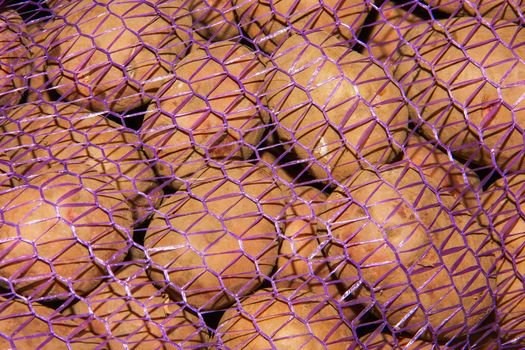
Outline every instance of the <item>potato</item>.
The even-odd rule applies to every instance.
[[[300,288],[331,301],[333,305],[338,307],[347,320],[351,321],[355,318],[357,313],[354,308],[344,305],[342,300],[343,291],[331,278],[331,272],[317,236],[316,214],[323,205],[328,195],[310,186],[298,186],[289,190],[290,199],[286,207],[284,238],[281,245],[277,262],[277,269],[272,278],[277,288]]]
[[[0,309],[2,310],[0,318],[0,348],[5,349],[35,349],[48,350],[67,349],[77,350],[106,349],[98,346],[103,343],[103,339],[91,333],[78,323],[64,317],[54,310],[34,302],[25,302],[21,300],[0,298]]]
[[[440,150],[436,142],[428,141],[424,138],[414,133],[409,135],[405,149],[405,158],[414,166],[421,170],[424,176],[426,181],[438,190],[449,192],[470,211],[474,214],[480,209],[480,200],[477,192],[481,192],[481,187],[479,178],[476,173],[464,165],[451,158],[445,153]]]
[[[4,9],[0,14],[0,106],[4,108],[18,104],[28,86],[27,77],[31,73],[32,66],[30,60],[29,42],[25,33],[25,25],[19,14],[14,10],[10,10]]]
[[[240,36],[240,28],[236,22],[232,0],[206,0],[202,1],[196,0],[191,0],[188,6],[192,19],[192,27],[198,34],[207,39],[214,41],[228,40]]]
[[[26,183],[1,196],[0,249],[3,253],[0,267],[1,285],[14,290],[18,293],[31,298],[42,297],[52,300],[65,300],[73,294],[84,296],[97,286],[113,264],[121,262],[125,257],[131,241],[130,227],[132,222],[129,208],[108,186],[109,179],[81,177],[67,173],[60,169],[49,169],[46,173],[30,177]]]
[[[83,299],[71,307],[79,321],[90,320],[88,329],[95,334],[105,335],[109,338],[108,349],[135,349],[177,349],[198,346],[206,341],[205,328],[204,322],[180,305],[170,301],[155,287],[146,274],[146,267],[136,263],[131,263],[124,266],[116,273],[115,277],[105,282]]]
[[[432,343],[427,342],[420,340],[415,340],[408,338],[393,337],[389,334],[374,331],[374,332],[366,335],[360,339],[363,345],[363,346],[358,349],[375,350],[389,350],[393,349],[414,350],[434,350],[435,348]],[[449,349],[445,346],[443,347],[439,347],[439,349]]]
[[[14,110],[0,126],[0,145],[9,156],[15,168],[22,174],[47,171],[47,164],[59,162],[64,163],[68,166],[79,164],[86,165],[89,169],[110,178],[112,186],[123,194],[132,210],[135,224],[143,222],[152,212],[158,201],[152,193],[159,190],[155,178],[153,166],[142,151],[138,136],[131,130],[121,126],[99,114],[90,112],[80,107],[65,103],[54,103],[37,102],[21,106]],[[95,172],[89,176],[97,176]]]
[[[484,195],[483,205],[491,219],[494,239],[501,245],[501,249],[496,272],[497,287],[496,291],[497,319],[500,337],[506,342],[510,341],[514,344],[525,346],[525,288],[523,284],[523,275],[525,275],[525,217],[524,213],[525,205],[525,174],[514,174],[493,183]]]
[[[456,156],[472,162],[506,171],[522,169],[525,165],[525,154],[523,150],[523,129],[525,125],[525,102],[522,98],[525,50],[523,43],[525,28],[508,22],[498,22],[490,27],[475,18],[456,18],[448,20],[424,22],[407,31],[405,38],[408,43],[399,47],[394,73],[404,87],[408,98],[412,100],[419,113],[411,115],[427,139],[436,138]]]
[[[156,165],[159,175],[183,177],[188,176],[204,166],[209,159],[241,158],[246,159],[251,156],[264,131],[264,121],[259,109],[258,97],[264,78],[265,66],[262,60],[253,52],[243,45],[228,41],[223,41],[206,46],[196,48],[184,59],[175,66],[177,77],[164,86],[159,92],[156,104],[151,104],[146,115],[140,132],[143,142],[152,149],[158,161]]]
[[[505,19],[515,21],[523,21],[524,19],[523,15],[525,12],[525,2],[522,0],[471,0],[467,1],[447,0],[425,0],[432,9],[436,9],[450,14],[459,15],[480,16],[489,18]]]
[[[47,76],[58,92],[66,99],[94,111],[104,111],[123,112],[145,105],[166,79],[171,77],[173,63],[183,56],[189,44],[189,35],[191,20],[182,0],[152,3],[134,0],[106,0],[102,1],[84,0],[70,3],[66,6],[56,7],[56,17],[46,25],[46,42],[50,55],[47,62]]]
[[[207,168],[193,176],[187,183],[187,189],[179,191],[164,199],[147,230],[144,245],[152,263],[149,276],[161,286],[167,285],[171,297],[176,300],[182,299],[200,310],[220,309],[228,306],[238,298],[255,290],[269,275],[275,265],[278,253],[277,221],[282,214],[283,208],[281,191],[272,178],[260,165],[252,165],[241,162],[233,162]]]
[[[266,1],[254,0],[233,0],[235,11],[242,27],[257,46],[267,53],[271,53],[283,43],[290,34],[298,32],[309,32],[317,30],[323,30],[326,36],[337,36],[341,39],[355,41],[360,28],[366,19],[367,13],[371,6],[368,2],[355,0],[347,0],[339,1],[331,0],[315,1],[311,0],[295,1],[291,0],[281,1],[270,0]]]
[[[284,147],[292,147],[298,158],[312,160],[309,170],[314,177],[327,181],[340,181],[360,168],[370,164],[377,165],[391,161],[396,155],[396,145],[405,141],[408,118],[408,110],[399,89],[389,78],[384,70],[373,62],[371,58],[339,46],[336,39],[332,38],[325,39],[325,35],[317,32],[305,36],[293,35],[273,54],[273,60],[278,68],[268,75],[268,85],[266,93],[269,107],[278,121],[278,135]]]
[[[356,282],[358,272],[359,280],[367,288],[356,289],[357,296],[370,294],[377,307],[376,313],[385,318],[393,328],[412,334],[421,332],[420,339],[439,340],[455,339],[467,333],[482,321],[492,311],[494,281],[488,276],[495,259],[487,228],[481,226],[459,203],[455,204],[452,195],[444,193],[437,195],[426,185],[419,173],[403,163],[382,167],[379,171],[363,170],[346,180],[343,187],[336,189],[328,198],[326,212],[320,214],[320,236],[331,234],[331,241],[324,249],[331,262],[331,266],[339,279]]]
[[[402,39],[403,33],[412,26],[417,23],[423,21],[410,11],[412,8],[407,11],[401,6],[404,4],[399,4],[393,1],[389,0],[382,3],[378,14],[375,18],[375,23],[370,32],[369,38],[367,42],[366,49],[370,55],[380,62],[388,62],[392,59],[395,52]]]
[[[308,350],[327,349],[347,349],[354,341],[352,330],[340,317],[336,309],[328,302],[324,298],[303,290],[283,289],[276,291],[269,289],[263,289],[242,299],[239,307],[226,310],[221,319],[215,335],[218,345],[212,349],[298,349]]]

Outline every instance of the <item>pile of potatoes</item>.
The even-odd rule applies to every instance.
[[[238,0],[38,0],[3,6],[0,15],[0,341],[1,349],[515,349],[525,348],[525,2],[514,0],[429,1]]]

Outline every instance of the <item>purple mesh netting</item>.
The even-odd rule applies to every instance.
[[[0,349],[525,349],[525,57],[525,2],[516,0],[421,1],[367,0],[265,0],[27,0],[0,3]]]

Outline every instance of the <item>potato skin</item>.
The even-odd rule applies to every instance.
[[[525,347],[525,290],[522,277],[525,273],[525,255],[523,248],[525,241],[525,218],[524,214],[525,206],[525,174],[518,173],[507,176],[505,180],[501,179],[492,184],[483,196],[483,206],[487,212],[493,228],[493,237],[500,247],[500,253],[495,274],[497,283],[496,296],[497,313],[496,318],[499,328],[499,335],[505,342],[510,341]]]
[[[370,6],[368,2],[357,0],[325,0],[319,1],[305,0],[298,2],[291,0],[278,1],[274,0],[265,1],[257,0],[233,0],[234,8],[241,26],[257,46],[270,55],[294,32],[309,32],[319,30],[325,31],[328,36],[338,36],[344,40],[355,40],[361,26],[365,20]]]
[[[190,175],[205,165],[209,159],[246,159],[251,156],[256,145],[260,142],[266,121],[261,113],[258,98],[264,79],[265,65],[259,57],[245,46],[231,41],[224,41],[204,46],[195,46],[190,54],[175,66],[177,77],[164,85],[157,95],[157,102],[150,105],[140,132],[141,138],[158,160],[156,167],[160,175],[168,177],[174,176],[183,177]]]
[[[47,63],[47,76],[58,92],[66,99],[94,111],[103,111],[124,112],[141,106],[149,102],[152,96],[165,80],[171,76],[173,63],[183,56],[189,43],[191,20],[183,1],[169,1],[156,4],[126,0],[107,0],[101,1],[84,0],[72,2],[65,6],[55,7],[56,15],[53,21],[48,24],[46,33],[49,56]]]
[[[525,48],[523,41],[525,29],[513,23],[500,21],[490,27],[475,18],[466,17],[446,20],[423,22],[406,32],[405,38],[408,43],[399,47],[394,74],[404,88],[407,96],[417,108],[418,114],[412,114],[412,118],[427,139],[436,138],[456,156],[466,160],[506,171],[522,169],[525,165],[525,154],[523,150],[523,130],[525,118],[525,101],[522,100]]]
[[[53,309],[46,307],[35,302],[27,303],[22,300],[0,298],[0,308],[2,311],[0,319],[0,348],[5,349],[30,349],[53,350],[62,349],[83,350],[100,349],[100,346],[104,341],[103,337],[97,337],[82,326],[70,319],[66,319]]]
[[[522,15],[525,12],[525,2],[522,0],[471,0],[467,1],[445,0],[427,0],[425,1],[432,9],[436,9],[457,16],[465,15],[470,16],[481,16],[489,19],[493,18],[500,19],[505,19],[513,21],[524,21],[523,17],[520,17],[520,11]]]
[[[240,36],[240,30],[236,20],[233,5],[233,0],[191,0],[188,6],[192,19],[192,28],[201,36],[212,41],[217,41],[228,40]]]
[[[325,39],[325,35],[315,32],[305,36],[295,35],[287,39],[284,43],[273,55],[273,61],[277,68],[268,77],[268,86],[266,92],[268,105],[278,121],[278,136],[285,147],[292,147],[299,159],[311,159],[310,174],[319,179],[341,181],[361,167],[370,164],[377,165],[391,161],[396,155],[395,143],[403,143],[406,138],[408,119],[408,111],[399,88],[390,80],[385,71],[370,58],[338,45],[337,39],[331,38]]]
[[[354,338],[353,333],[348,324],[341,320],[337,310],[323,298],[305,290],[285,289],[280,289],[276,291],[269,289],[263,289],[242,299],[238,308],[227,309],[222,317],[215,335],[218,344],[211,349],[267,349],[271,348],[315,350],[320,349],[345,349],[352,345]]]
[[[29,41],[25,33],[25,25],[19,14],[14,10],[5,10],[0,13],[0,106],[7,108],[17,104],[21,99],[24,92],[27,88],[28,83],[27,78],[30,74],[32,67],[30,60]]]
[[[44,297],[51,300],[64,300],[73,295],[85,295],[97,286],[112,264],[121,262],[125,256],[131,240],[130,228],[131,224],[131,214],[129,208],[122,199],[116,198],[113,190],[107,188],[108,179],[81,178],[62,171],[50,169],[46,174],[41,174],[31,177],[26,184],[17,187],[2,195],[1,205],[2,219],[0,229],[0,249],[3,253],[0,269],[0,276],[6,278],[8,282],[2,282],[2,286],[12,287],[20,294],[31,298]]]
[[[95,170],[89,176],[102,175],[105,179],[110,178],[111,186],[122,193],[132,210],[134,223],[138,224],[146,220],[151,214],[158,201],[155,196],[149,195],[158,190],[152,162],[147,159],[138,136],[130,129],[123,127],[99,114],[89,112],[83,108],[69,103],[35,102],[20,106],[13,110],[0,126],[0,146],[10,158],[16,171],[23,174],[48,172],[47,168],[59,162],[69,169],[78,164],[86,166],[85,170]]]
[[[261,166],[248,164],[241,162],[232,162],[222,167],[210,167],[196,174],[188,180],[187,189],[166,197],[151,222],[146,233],[144,245],[152,263],[149,273],[150,277],[161,286],[167,285],[167,291],[173,299],[180,300],[183,294],[186,302],[200,310],[221,309],[233,303],[237,297],[248,294],[260,285],[273,269],[278,255],[278,240],[276,223],[283,210],[282,193],[270,175]]]
[[[494,280],[488,277],[495,261],[493,248],[487,229],[483,227],[462,208],[460,203],[456,204],[449,194],[442,193],[438,196],[427,187],[419,173],[405,164],[401,163],[382,167],[378,172],[371,170],[362,170],[344,182],[344,188],[336,189],[328,198],[326,212],[320,215],[323,224],[318,230],[330,232],[333,238],[325,251],[332,261],[331,266],[339,278],[354,283],[360,280],[365,287],[357,290],[356,295],[366,297],[370,292],[370,299],[376,301],[377,313],[386,318],[391,325],[410,334],[414,334],[427,324],[429,329],[421,335],[422,339],[443,340],[455,339],[469,332],[471,328],[477,325],[492,311]]]
[[[89,320],[89,331],[108,337],[108,350],[130,348],[136,350],[145,349],[177,349],[181,346],[186,347],[197,346],[206,342],[205,327],[203,321],[180,305],[169,301],[168,297],[155,287],[146,274],[146,267],[136,263],[130,263],[124,265],[115,275],[115,277],[103,283],[82,300],[70,307],[80,321]]]

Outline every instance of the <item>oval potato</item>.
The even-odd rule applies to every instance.
[[[377,306],[376,312],[387,319],[392,327],[410,334],[417,334],[423,326],[427,329],[419,337],[432,340],[450,340],[466,334],[477,325],[492,311],[494,282],[489,273],[495,261],[494,252],[487,229],[479,225],[477,221],[447,194],[443,193],[438,196],[427,186],[419,173],[405,163],[382,167],[379,171],[363,170],[346,180],[343,187],[335,190],[328,198],[326,212],[321,214],[320,232],[329,231],[333,240],[326,247],[326,253],[331,258],[331,265],[343,281],[347,279],[356,281],[356,275],[367,289],[358,290],[357,294],[370,294]]]
[[[187,181],[187,190],[181,190],[164,199],[161,206],[154,216],[146,232],[144,247],[152,262],[148,275],[161,286],[168,286],[167,290],[175,301],[182,299],[200,310],[215,310],[230,306],[238,297],[248,294],[257,288],[270,274],[277,260],[278,248],[277,221],[282,214],[283,208],[281,191],[272,178],[261,165],[253,165],[240,162],[232,162],[225,165],[206,168]]]
[[[341,181],[363,166],[380,164],[392,161],[396,155],[397,145],[402,144],[407,136],[408,111],[399,88],[394,84],[385,71],[370,58],[338,45],[337,40],[332,38],[325,39],[325,35],[315,32],[305,36],[295,35],[287,39],[284,43],[273,55],[273,60],[277,68],[269,75],[266,95],[269,107],[279,123],[277,131],[282,144],[288,148],[292,147],[298,158],[311,160],[310,172],[314,177],[327,181]]]

